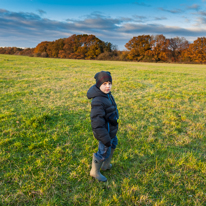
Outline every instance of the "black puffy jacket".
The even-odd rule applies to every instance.
[[[97,85],[94,85],[88,90],[87,95],[88,99],[92,99],[91,106],[91,116],[90,114],[91,120],[91,124],[94,136],[98,140],[105,144],[115,137],[118,130],[118,125],[117,120],[119,117],[118,113],[117,106],[113,97],[111,94],[111,92],[107,94],[103,93],[100,89],[95,86]]]

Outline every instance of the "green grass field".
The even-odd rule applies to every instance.
[[[0,102],[0,205],[122,205],[141,206],[148,205],[181,206],[196,205],[201,206],[206,204],[206,65],[165,64],[76,60],[36,58],[18,56],[0,55],[0,85],[1,89]],[[110,71],[113,78],[113,84],[112,93],[117,103],[120,115],[120,121],[118,135],[119,143],[112,160],[113,167],[111,171],[101,172],[109,179],[105,184],[92,179],[89,175],[93,153],[97,150],[98,142],[94,139],[90,124],[90,101],[86,96],[87,91],[95,82],[94,77],[95,73],[102,70]]]

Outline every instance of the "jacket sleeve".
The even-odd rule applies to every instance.
[[[104,107],[102,103],[103,102],[97,101],[92,101],[91,108],[91,124],[93,132],[94,135],[96,139],[100,141],[104,144],[112,140],[111,139],[109,133],[106,127],[107,121],[106,123],[105,116],[105,112]]]

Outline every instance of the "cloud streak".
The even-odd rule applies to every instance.
[[[206,11],[199,11],[198,14],[200,14],[202,16],[206,16]]]
[[[174,14],[183,13],[184,11],[180,9],[169,10],[161,7],[157,8],[162,11],[168,12]]]
[[[47,13],[43,10],[39,9],[36,11],[38,11],[40,15],[43,15]]]
[[[143,2],[136,2],[138,1],[132,3],[139,6],[147,7],[151,7],[151,5],[147,4],[146,4]]]
[[[196,10],[197,11],[201,8],[200,5],[194,4],[190,6],[185,7],[189,10]]]

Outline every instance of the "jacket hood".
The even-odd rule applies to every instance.
[[[96,85],[94,85],[91,87],[90,88],[87,93],[87,98],[89,99],[94,98],[98,96],[99,97],[106,97],[107,99],[107,94],[103,93]],[[111,92],[108,93],[111,94]]]

